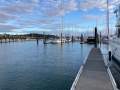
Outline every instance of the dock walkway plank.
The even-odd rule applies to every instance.
[[[108,74],[107,72],[107,68],[105,66],[102,54],[100,50],[101,49],[95,48],[93,48],[90,53],[87,60],[85,65],[84,66],[83,71],[80,76],[76,85],[75,90],[113,90],[113,87]]]

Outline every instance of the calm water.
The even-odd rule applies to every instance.
[[[92,46],[86,45],[81,45],[78,43],[71,44],[73,43],[62,45],[64,46],[58,45],[43,45],[40,41],[38,46],[35,41],[28,41],[26,42],[22,42],[6,43],[0,44],[0,90],[69,90],[74,80],[79,69],[81,64],[88,54]]]

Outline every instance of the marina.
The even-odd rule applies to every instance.
[[[0,61],[0,71],[1,77],[0,87],[5,90],[9,89],[12,90],[20,89],[25,90],[29,90],[38,89],[43,90],[41,89],[48,90],[62,90],[90,90],[91,87],[91,90],[118,90],[120,89],[112,89],[119,87],[119,82],[116,86],[112,84],[114,80],[110,79],[111,78],[108,71],[107,67],[104,62],[103,55],[103,53],[107,53],[107,45],[102,45],[101,50],[98,48],[94,48],[94,45],[84,44],[80,44],[79,42],[73,43],[65,43],[65,44],[61,46],[61,44],[55,44],[44,45],[41,40],[37,46],[36,41],[27,41],[23,42],[5,43],[0,44],[0,48],[2,52],[1,54],[0,52],[0,59],[5,61]],[[116,77],[116,71],[117,73],[116,67],[115,69],[113,65],[110,65],[110,69],[112,72],[112,76],[115,76],[115,80],[119,80],[119,73]],[[17,48],[22,48],[27,51],[29,52],[27,53],[23,52],[23,50]],[[56,83],[54,87],[53,82]],[[15,85],[15,87],[14,88],[11,86]],[[29,47],[25,47],[28,46],[29,44]],[[47,84],[50,83],[51,81],[51,84]]]
[[[120,0],[0,0],[0,90],[120,90]]]

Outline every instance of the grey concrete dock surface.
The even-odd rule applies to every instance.
[[[82,72],[77,82],[74,90],[113,90],[112,82],[111,81],[109,76],[107,72],[107,68],[105,66],[102,54],[100,50],[101,49],[95,48],[93,48],[90,53],[87,60],[86,64],[85,64]]]

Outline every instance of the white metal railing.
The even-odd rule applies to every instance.
[[[70,90],[75,90],[77,83],[81,74],[83,70],[84,65],[83,64],[80,68],[80,69],[74,81]]]
[[[119,90],[117,87],[117,85],[113,76],[109,67],[111,63],[109,62],[108,57],[109,57],[108,54],[103,54],[104,60],[104,62],[107,67],[107,71],[110,78],[111,83],[112,81],[113,89],[115,90]]]
[[[117,87],[117,85],[113,76],[110,69],[109,70],[109,66],[107,70],[108,73],[113,86],[113,89],[115,90],[119,90]]]

